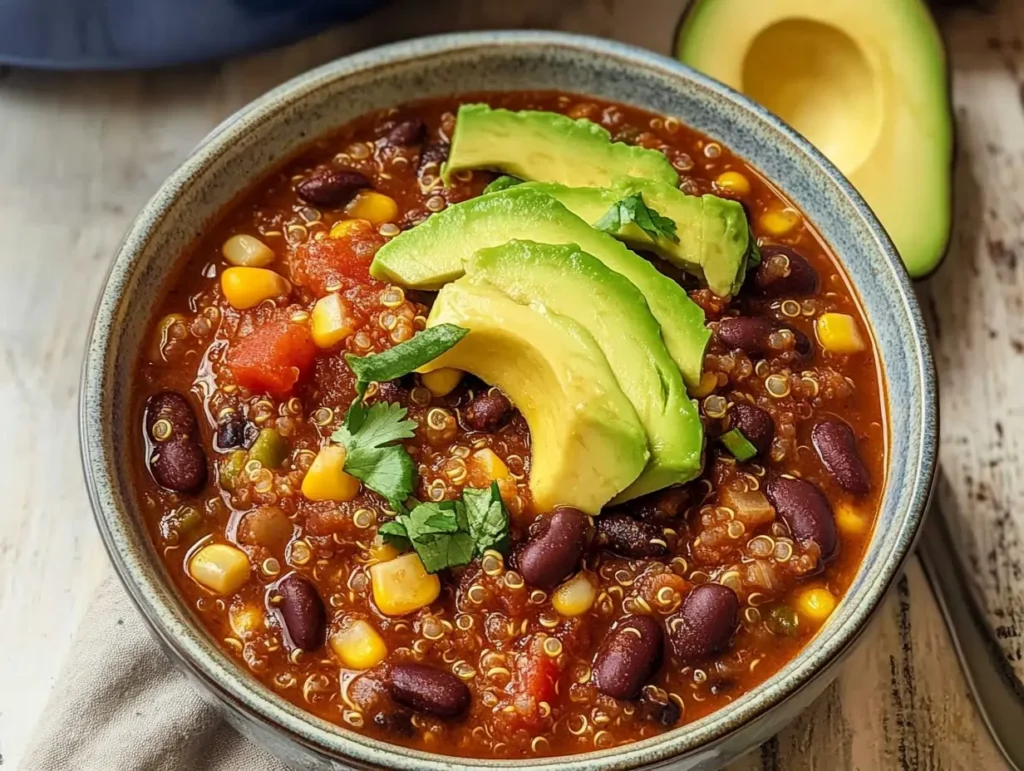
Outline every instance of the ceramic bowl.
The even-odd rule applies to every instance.
[[[384,768],[432,771],[495,768],[607,771],[668,766],[679,769],[713,769],[768,739],[810,703],[836,673],[836,665],[865,626],[908,555],[924,515],[935,465],[937,424],[935,378],[922,320],[902,264],[877,219],[840,173],[804,139],[772,115],[727,88],[667,58],[613,42],[554,33],[500,32],[433,37],[379,48],[341,59],[294,79],[257,100],[222,125],[173,173],[136,219],[118,253],[97,310],[85,364],[81,414],[85,469],[97,521],[112,559],[127,590],[172,659],[217,703],[234,726],[296,769]],[[594,95],[674,116],[724,144],[771,179],[808,216],[845,265],[869,319],[884,371],[889,410],[889,457],[879,521],[861,567],[845,598],[814,640],[776,675],[714,714],[660,736],[615,749],[579,755],[512,761],[479,761],[428,754],[374,741],[308,715],[262,686],[219,650],[180,602],[147,535],[132,482],[132,461],[125,449],[134,426],[128,399],[150,314],[175,270],[176,260],[218,212],[264,173],[314,138],[366,112],[415,99],[473,90],[557,89]]]

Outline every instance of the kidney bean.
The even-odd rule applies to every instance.
[[[619,622],[604,640],[594,660],[593,677],[596,687],[603,693],[617,699],[632,700],[639,697],[643,687],[657,671],[661,664],[664,648],[664,634],[659,623],[651,616],[633,616]]]
[[[240,415],[236,414],[231,414],[219,424],[216,432],[214,449],[220,452],[238,448],[249,448],[255,441],[259,434],[259,430],[256,425],[250,422]]]
[[[731,426],[738,429],[756,449],[759,455],[765,455],[770,451],[775,432],[774,420],[769,412],[761,408],[743,401],[738,401],[731,407]]]
[[[764,490],[779,516],[788,526],[794,538],[802,543],[813,542],[819,546],[822,560],[826,561],[834,556],[837,546],[837,538],[833,512],[828,501],[822,492],[813,484],[801,479],[780,476],[771,479]]]
[[[812,442],[825,468],[842,488],[856,495],[866,494],[870,489],[870,480],[868,472],[859,454],[854,433],[849,425],[839,420],[826,420],[816,424],[811,433]]]
[[[432,142],[425,145],[422,150],[420,156],[417,170],[420,174],[428,165],[433,164],[437,167],[435,171],[440,171],[440,166],[447,160],[449,153],[450,145],[442,142]]]
[[[783,353],[783,349],[778,349],[771,346],[772,333],[788,329],[794,337],[792,350],[802,357],[808,356],[812,352],[811,341],[800,331],[766,318],[742,317],[727,317],[718,322],[715,336],[721,344],[730,349],[739,349],[750,355],[764,357]]]
[[[276,606],[293,645],[305,651],[314,651],[325,643],[326,615],[324,604],[312,582],[300,574],[292,573],[279,581],[276,586],[276,592],[281,598],[280,604]]]
[[[760,296],[770,299],[786,297],[804,297],[818,293],[819,280],[816,272],[807,259],[790,247],[773,245],[762,247],[761,252],[762,260],[754,275],[754,282]]]
[[[147,401],[145,417],[147,433],[154,442],[163,442],[172,439],[185,439],[191,441],[197,441],[199,437],[198,426],[195,414],[187,398],[182,394],[172,391],[165,391],[154,395]],[[170,428],[170,433],[166,435],[162,432],[165,427],[161,426],[158,432],[156,424],[160,421],[166,421]]]
[[[640,497],[613,509],[610,513],[620,513],[635,517],[647,522],[660,523],[679,518],[684,515],[690,502],[691,496],[690,490],[683,486],[672,487]]]
[[[644,522],[624,514],[603,514],[595,520],[596,535],[595,544],[622,556],[635,559],[642,558],[658,558],[667,556],[669,552],[662,528],[650,522]]]
[[[472,430],[486,432],[493,432],[499,429],[510,417],[512,410],[512,405],[505,395],[495,389],[491,389],[482,393],[476,394],[465,409],[463,415],[466,426]]]
[[[426,132],[426,127],[424,122],[418,119],[413,119],[400,122],[393,127],[387,134],[385,139],[387,144],[395,146],[407,146],[419,144],[425,138]]]
[[[326,168],[315,172],[298,184],[295,189],[301,199],[312,205],[328,209],[339,208],[349,203],[358,191],[372,186],[370,182],[365,176],[356,172]]]
[[[412,722],[412,715],[409,711],[403,709],[399,710],[383,711],[375,713],[373,719],[374,724],[382,730],[388,733],[406,737],[411,737],[415,732],[415,728]]]
[[[697,586],[687,595],[676,618],[669,625],[669,638],[674,654],[685,663],[697,662],[719,653],[728,647],[738,623],[739,609],[739,599],[733,591],[724,585],[713,583],[705,583]]]
[[[469,705],[471,696],[468,687],[454,675],[448,672],[417,664],[405,664],[392,667],[389,688],[391,696],[395,702],[414,710],[443,718],[457,717],[466,711]]]
[[[525,581],[533,586],[544,589],[552,589],[574,570],[584,550],[587,530],[590,524],[590,518],[579,510],[569,507],[558,507],[551,514],[541,518],[538,530],[529,540],[518,555],[518,568]]]
[[[208,472],[206,456],[201,446],[191,439],[175,437],[168,441],[156,445],[149,461],[149,468],[154,478],[162,487],[178,492],[190,494],[198,492],[206,483]]]

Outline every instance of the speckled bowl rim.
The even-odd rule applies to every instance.
[[[182,660],[192,675],[206,683],[224,701],[261,722],[285,731],[294,741],[338,760],[411,771],[460,771],[484,768],[560,768],[569,771],[624,770],[662,763],[709,748],[793,697],[846,651],[862,631],[909,556],[924,517],[936,466],[938,419],[935,374],[924,325],[906,273],[893,246],[870,209],[841,173],[800,135],[769,112],[725,86],[670,59],[634,47],[596,38],[553,32],[511,31],[442,35],[383,46],[339,59],[295,78],[254,101],[217,127],[168,179],[133,222],[112,265],[92,323],[84,367],[80,407],[83,464],[92,507],[106,547],[122,582],[156,636]],[[920,395],[920,441],[908,466],[909,504],[893,524],[897,531],[885,535],[890,551],[878,557],[879,570],[866,585],[858,603],[842,603],[826,629],[770,679],[710,715],[659,736],[615,748],[582,754],[518,760],[468,759],[413,750],[369,738],[309,715],[265,688],[210,643],[203,632],[158,597],[166,589],[146,558],[128,548],[131,513],[120,506],[120,492],[113,489],[113,454],[124,450],[126,438],[107,436],[105,383],[113,358],[111,329],[119,322],[124,293],[131,289],[133,268],[148,238],[174,207],[183,190],[254,123],[264,120],[338,78],[388,65],[478,48],[555,47],[621,62],[623,66],[681,80],[728,101],[781,135],[809,164],[819,169],[822,180],[863,220],[889,273],[880,281],[895,289],[892,299],[910,321],[905,351],[918,382],[910,384]],[[893,480],[887,477],[887,495]]]

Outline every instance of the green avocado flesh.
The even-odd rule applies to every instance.
[[[446,367],[470,372],[505,392],[524,416],[530,428],[533,455],[529,487],[539,511],[550,511],[559,505],[570,505],[594,515],[611,499],[630,486],[645,467],[649,456],[646,434],[629,399],[623,393],[600,347],[582,324],[541,306],[520,304],[497,289],[463,278],[444,287],[439,293],[427,321],[428,327],[448,323],[470,330],[468,334],[446,353],[421,369],[423,373]]]
[[[778,115],[817,146],[861,193],[886,229],[912,276],[924,276],[936,268],[945,252],[951,229],[953,126],[946,59],[942,39],[924,0],[829,0],[821,3],[802,0],[693,0],[680,27],[675,51],[680,61],[740,91]]]
[[[631,282],[576,246],[540,244],[526,241],[512,241],[502,246],[480,250],[468,261],[465,281],[494,287],[518,303],[541,308],[577,322],[590,333],[610,365],[620,387],[633,405],[646,433],[650,458],[642,474],[612,502],[624,501],[678,483],[688,482],[701,472],[704,431],[695,404],[688,398],[679,370],[662,341],[661,328],[639,290]]]
[[[447,185],[455,172],[482,168],[500,171],[526,180],[559,182],[572,186],[606,186],[619,176],[633,176],[676,185],[679,181],[678,173],[661,152],[611,141],[610,132],[586,119],[575,120],[556,113],[537,111],[513,111],[491,108],[483,104],[470,104],[459,107],[447,162],[442,171],[442,177]]]
[[[415,289],[436,290],[465,274],[465,262],[479,249],[500,246],[515,239],[551,244],[574,244],[637,287],[660,325],[665,345],[679,368],[687,385],[694,386],[699,383],[705,349],[711,334],[704,324],[704,314],[680,286],[607,233],[596,230],[548,195],[521,185],[503,191],[465,201],[434,215],[418,226],[397,236],[378,251],[369,270],[373,277]]]
[[[737,292],[743,283],[750,257],[758,249],[751,234],[744,209],[740,203],[708,194],[699,197],[685,194],[673,185],[632,178],[621,178],[607,188],[573,187],[551,182],[531,182],[524,185],[550,195],[587,222],[594,224],[618,201],[640,192],[646,205],[675,222],[678,243],[662,236],[654,240],[635,224],[629,224],[613,235],[634,248],[649,250],[699,279],[714,293],[723,297],[729,297]]]

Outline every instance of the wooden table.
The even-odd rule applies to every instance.
[[[77,387],[88,321],[107,266],[130,219],[166,176],[215,123],[270,87],[316,64],[379,43],[443,30],[512,27],[557,28],[616,38],[667,53],[682,0],[522,0],[506,3],[451,0],[427,3],[403,0],[359,23],[292,47],[232,62],[141,74],[58,74],[0,70],[0,402],[9,406],[0,454],[3,500],[0,525],[0,759],[15,768],[92,590],[109,570],[86,499],[77,447]],[[1024,2],[1003,0],[988,10],[943,10],[940,17],[951,51],[959,150],[956,172],[956,230],[951,251],[940,271],[918,287],[933,339],[941,378],[943,491],[940,495],[993,628],[1018,675],[1024,676],[1024,542],[1024,482],[1020,455],[1024,445],[1024,296],[1019,259],[1024,254]],[[932,595],[915,557],[837,681],[795,724],[734,767],[738,769],[984,769],[1004,767],[972,704]]]

